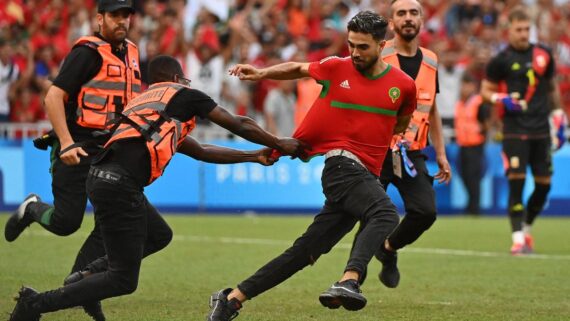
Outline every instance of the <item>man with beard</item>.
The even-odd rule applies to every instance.
[[[117,112],[121,112],[130,100],[141,92],[141,76],[139,66],[139,53],[135,44],[126,39],[132,15],[134,11],[132,0],[99,0],[96,19],[100,30],[93,36],[80,38],[65,59],[60,71],[46,95],[45,100],[46,111],[56,135],[51,142],[51,158],[52,190],[54,198],[53,206],[42,202],[38,195],[30,194],[6,223],[5,230],[5,237],[8,242],[14,241],[26,227],[35,222],[56,235],[67,236],[78,230],[82,222],[87,202],[85,184],[92,159],[110,137],[109,133],[103,134],[102,130],[110,128],[110,122]],[[81,248],[72,268],[72,272],[81,271],[88,263],[106,254],[97,221],[95,227]],[[105,319],[99,302],[84,306],[85,311],[96,320],[101,321]],[[160,248],[167,245],[171,237],[171,231],[156,229],[156,235],[153,236]]]
[[[274,287],[308,265],[313,265],[321,255],[329,252],[336,243],[360,221],[363,227],[341,279],[319,296],[321,304],[332,309],[342,306],[348,310],[360,310],[366,305],[366,299],[361,293],[358,280],[375,252],[398,222],[396,208],[384,191],[377,179],[393,134],[402,132],[407,126],[416,105],[416,89],[413,80],[403,72],[385,63],[380,56],[385,44],[384,39],[387,23],[381,16],[369,11],[363,11],[353,17],[348,24],[348,46],[350,58],[327,57],[319,62],[307,63],[289,62],[261,69],[248,65],[235,65],[229,72],[243,80],[275,79],[280,80],[312,77],[323,86],[320,94],[293,136],[311,146],[306,159],[320,155],[325,155],[325,165],[322,175],[322,185],[326,200],[323,208],[303,235],[297,239],[291,247],[261,268],[253,275],[239,284],[236,289],[227,288],[212,294],[210,301],[209,321],[227,321],[235,317],[245,300],[250,299]]]
[[[171,56],[159,55],[149,62],[149,88],[130,102],[121,116],[118,127],[101,152],[95,157],[88,174],[86,189],[102,234],[107,256],[97,260],[102,269],[64,287],[40,293],[29,287],[22,287],[9,321],[38,321],[44,313],[56,311],[95,301],[132,293],[137,289],[142,259],[161,249],[156,247],[152,229],[171,230],[144,194],[144,188],[162,176],[175,153],[181,153],[202,161],[222,164],[244,162],[255,162],[270,166],[274,161],[270,156],[274,148],[285,155],[298,156],[307,146],[292,138],[279,138],[264,130],[250,118],[231,114],[201,91],[189,87],[189,80],[185,78],[179,62]],[[196,124],[196,116],[206,118],[237,135],[252,142],[270,147],[254,151],[243,151],[207,144],[201,144],[189,136]]]
[[[436,220],[435,192],[433,186],[434,177],[441,183],[448,183],[451,178],[451,170],[446,156],[441,119],[434,99],[438,92],[437,67],[437,56],[429,50],[418,46],[418,35],[422,25],[423,9],[418,0],[393,0],[391,4],[391,12],[390,27],[395,34],[394,40],[388,41],[381,57],[388,63],[399,68],[415,80],[417,91],[417,109],[413,114],[410,124],[404,133],[394,135],[391,144],[392,153],[384,161],[379,181],[386,189],[391,182],[397,188],[403,200],[406,214],[398,226],[391,233],[376,253],[376,258],[380,260],[383,266],[379,276],[380,281],[389,288],[395,288],[399,285],[400,275],[397,266],[397,250],[417,240]],[[436,161],[440,170],[433,177],[429,175],[425,162],[427,156],[421,150],[427,146],[428,132],[436,154]]]

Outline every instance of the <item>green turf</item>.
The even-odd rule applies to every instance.
[[[376,276],[381,266],[374,260],[370,266],[370,278],[362,288],[368,299],[368,307],[358,312],[324,309],[316,297],[340,276],[347,257],[350,238],[345,238],[338,247],[320,259],[316,265],[300,272],[284,283],[246,304],[238,320],[249,321],[324,320],[328,321],[367,320],[502,320],[570,320],[570,243],[568,239],[570,219],[540,218],[535,227],[536,251],[545,256],[534,257],[511,257],[507,254],[510,244],[509,227],[505,218],[439,218],[430,231],[406,251],[400,253],[401,285],[396,289],[387,289],[378,282]],[[247,277],[268,260],[281,253],[296,236],[300,235],[311,220],[310,216],[276,216],[246,217],[208,216],[165,216],[175,231],[176,238],[167,249],[147,259],[143,264],[138,290],[132,295],[106,300],[103,304],[109,321],[204,320],[209,296],[213,291],[230,286]],[[88,216],[81,231],[69,237],[50,236],[35,224],[13,244],[0,240],[0,320],[6,319],[14,304],[11,298],[22,283],[43,291],[57,287],[68,272],[76,252],[92,225],[92,216]],[[79,308],[45,315],[41,320],[89,320]],[[439,249],[463,250],[471,252],[435,253]],[[0,215],[0,223],[3,227],[8,215]]]

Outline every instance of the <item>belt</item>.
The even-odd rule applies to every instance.
[[[124,176],[120,174],[112,171],[106,170],[102,170],[98,168],[94,167],[91,167],[89,171],[89,175],[106,180],[114,182],[119,182],[123,177]]]
[[[325,159],[327,159],[331,157],[342,156],[350,159],[355,161],[360,165],[365,168],[366,168],[360,159],[354,154],[349,151],[340,149],[334,149],[329,151],[324,155]]]

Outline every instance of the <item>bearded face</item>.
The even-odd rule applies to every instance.
[[[410,41],[417,37],[422,26],[422,9],[420,3],[415,0],[400,0],[393,3],[391,8],[392,12],[392,16],[390,22],[390,26],[393,32],[406,41]]]

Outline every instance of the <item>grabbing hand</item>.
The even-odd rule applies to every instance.
[[[277,142],[279,152],[283,155],[287,155],[292,156],[292,158],[300,157],[301,158],[306,158],[307,153],[306,152],[307,150],[311,150],[311,147],[307,144],[303,142],[293,138],[279,138],[278,143]]]
[[[257,162],[265,166],[270,166],[272,165],[280,159],[278,157],[274,157],[272,148],[264,148],[257,151]]]
[[[63,153],[60,152],[59,158],[61,159],[64,164],[69,165],[76,165],[80,163],[80,157],[84,157],[89,155],[84,151],[82,147],[77,147],[71,148],[67,150],[73,143],[71,144],[61,145],[61,151],[64,151]]]
[[[517,95],[510,95],[503,93],[496,93],[492,96],[491,101],[494,103],[500,102],[505,108],[507,111],[512,112],[522,112],[526,109],[525,106],[524,101],[518,99]]]
[[[228,70],[229,74],[233,76],[237,76],[240,80],[244,80],[257,81],[261,79],[262,79],[261,74],[261,73],[258,69],[251,65],[247,64],[237,64]]]

